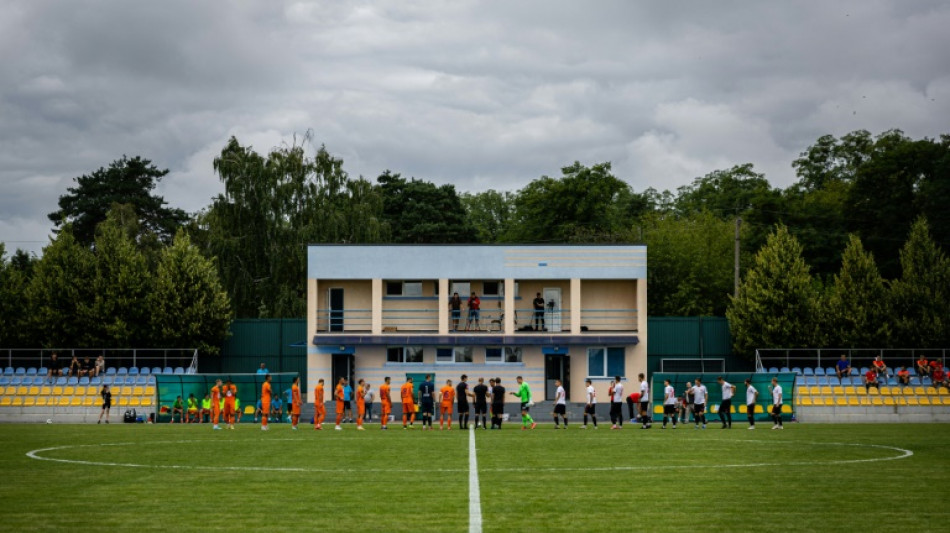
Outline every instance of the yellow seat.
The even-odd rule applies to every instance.
[[[40,388],[40,393],[38,394],[45,396],[49,396],[51,393],[51,387],[49,386],[45,386],[45,385]]]
[[[255,406],[247,405],[249,406],[245,406],[244,410],[244,414],[247,415],[253,415],[255,411]]]
[[[49,399],[45,396],[38,396],[36,399],[36,406],[46,406]]]
[[[28,387],[24,386],[18,386],[16,390],[16,394],[20,396],[24,396],[28,394]]]
[[[823,398],[823,404],[826,406],[832,406],[836,403],[835,402],[834,398],[830,396]]]
[[[32,396],[36,396],[40,394],[40,388],[37,386],[30,386],[28,394]]]
[[[654,414],[662,414],[663,412],[663,406],[661,405],[655,405],[654,408]]]
[[[812,405],[812,401],[811,397],[807,396],[806,396],[799,398],[800,404],[801,405],[806,406],[810,406]]]
[[[881,387],[879,394],[883,396],[889,396],[893,394],[892,389],[892,387],[888,387],[884,386],[886,387]]]
[[[808,387],[808,393],[813,396],[817,396],[821,394],[821,392],[820,387],[816,386],[810,386],[812,387]]]
[[[719,407],[719,405],[712,405],[710,409],[710,413],[714,414],[718,413]]]
[[[942,404],[945,405],[950,405],[950,395],[946,396],[943,396],[942,399]]]
[[[74,395],[75,393],[75,388],[72,386],[67,386],[63,388],[63,395],[70,396]]]
[[[914,387],[913,393],[917,395],[922,395],[926,394],[926,389],[922,386],[918,386]]]
[[[848,397],[848,405],[851,406],[856,406],[860,405],[858,397],[853,395]]]
[[[95,402],[96,398],[92,396],[85,396],[82,400],[82,405],[86,407],[91,407],[95,405]]]
[[[154,396],[155,392],[155,387],[153,386],[146,386],[144,391],[144,395],[149,396]]]
[[[119,396],[117,405],[121,407],[125,407],[129,405],[129,398],[126,396]]]
[[[821,393],[823,395],[831,395],[832,393],[832,388],[829,386],[825,385],[820,387]]]
[[[57,396],[61,396],[63,393],[63,387],[59,386],[53,386],[52,389],[51,394]]]
[[[5,397],[0,398],[0,406],[10,406],[12,403],[12,398],[8,396],[3,396]]]
[[[878,387],[872,387],[871,389],[866,392],[871,395],[880,395],[881,393],[880,388]]]
[[[835,398],[835,405],[840,406],[846,406],[847,404],[847,398],[839,396]]]
[[[35,397],[33,396],[28,396],[24,398],[23,402],[23,406],[28,407],[34,406],[35,404]]]
[[[931,403],[930,398],[926,396],[923,396],[918,398],[919,404],[923,406],[927,406],[931,405]]]
[[[140,407],[140,398],[136,396],[132,396],[134,397],[131,397],[129,402],[129,406],[134,407]]]
[[[73,396],[70,400],[70,406],[75,407],[77,407],[82,406],[83,398],[83,396]]]
[[[914,406],[920,405],[919,404],[918,397],[914,396],[911,396],[907,398],[907,405]]]
[[[931,386],[927,386],[929,387],[926,387],[925,392],[927,395],[937,395],[937,391],[935,387]]]
[[[142,395],[144,391],[143,387],[139,386],[135,386],[132,391],[132,395],[136,396],[140,396]]]
[[[939,387],[938,390],[939,395],[943,396],[948,395],[950,395],[950,390],[944,387]]]
[[[100,388],[99,390],[98,387],[94,385],[91,385],[86,388],[86,395],[94,396],[98,396],[100,392]]]
[[[23,402],[23,397],[21,396],[14,396],[12,402],[11,406],[22,406]]]
[[[759,404],[756,404],[755,409],[755,414],[762,414],[765,412],[763,406]]]
[[[145,407],[149,407],[153,405],[153,398],[149,396],[145,396],[141,398],[141,406]]]
[[[883,399],[884,406],[885,405],[891,406],[895,405],[895,398],[891,396],[888,396]]]
[[[839,396],[845,394],[844,387],[842,386],[836,386],[832,387],[832,393],[835,395]]]
[[[879,406],[883,405],[882,397],[878,396],[877,397],[873,397],[871,400],[872,405]]]
[[[792,406],[787,404],[783,404],[782,407],[782,413],[789,414],[793,412],[792,407]]]

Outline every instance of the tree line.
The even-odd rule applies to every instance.
[[[224,190],[206,207],[193,215],[171,207],[152,190],[167,173],[141,157],[123,158],[75,180],[77,184],[60,197],[59,209],[49,215],[57,234],[39,260],[18,252],[0,261],[5,303],[29,300],[22,288],[32,284],[54,286],[55,280],[35,279],[51,249],[76,246],[96,257],[99,226],[115,211],[138,225],[133,239],[153,277],[161,252],[182,239],[213,268],[231,316],[242,318],[305,316],[306,245],[316,243],[644,243],[649,248],[649,311],[652,316],[726,315],[732,306],[734,249],[737,218],[741,220],[739,240],[743,284],[748,284],[761,252],[779,227],[799,244],[814,290],[825,295],[836,282],[853,239],[860,240],[889,289],[907,274],[900,256],[916,219],[925,217],[937,250],[945,250],[950,229],[950,137],[912,139],[895,129],[875,135],[863,130],[837,137],[822,136],[792,163],[798,180],[787,188],[774,187],[749,163],[711,172],[674,191],[649,188],[638,192],[614,173],[609,161],[586,166],[577,161],[562,168],[558,177],[540,176],[517,191],[458,192],[455,188],[385,170],[373,180],[348,175],[341,160],[322,146],[316,147],[310,134],[263,154],[231,137],[212,164]],[[7,321],[9,305],[1,302],[0,343],[54,341]],[[131,340],[118,325],[100,335],[114,342]],[[69,274],[89,287],[93,275],[81,269]],[[8,331],[29,332],[27,340]],[[111,309],[103,303],[91,315]]]

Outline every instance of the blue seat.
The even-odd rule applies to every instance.
[[[164,374],[173,374],[173,369],[170,367],[164,367],[163,371],[161,372]]]
[[[174,370],[173,374],[178,375],[184,375],[185,372],[183,367],[176,367]]]
[[[909,374],[912,376],[917,376],[916,369],[912,367],[913,368],[909,368]]]
[[[24,379],[24,377],[17,376],[13,376],[11,379],[10,384],[13,385],[21,385]]]
[[[90,384],[90,378],[86,376],[84,376],[79,379],[79,384],[82,385],[86,385]]]
[[[98,385],[102,383],[102,377],[100,377],[96,376],[91,378],[90,383],[92,385]]]
[[[16,367],[15,375],[25,376],[26,374],[26,369],[23,367],[18,367],[17,369]]]
[[[768,373],[774,374],[779,372],[779,369],[776,367],[771,367],[768,369]]]
[[[146,385],[148,380],[149,376],[145,376],[141,375],[135,378],[135,385]]]
[[[107,375],[102,378],[102,383],[107,385],[111,385],[114,384],[115,376]]]
[[[12,367],[6,367],[4,370],[4,375],[7,375],[12,376],[15,372],[14,368]]]
[[[842,385],[851,385],[852,383],[852,378],[847,376],[841,378],[840,383]]]
[[[70,385],[78,385],[79,381],[78,377],[74,376],[72,376],[68,378],[67,384]]]
[[[812,386],[817,385],[817,378],[813,376],[809,376],[804,378],[806,386],[807,385],[808,385]]]
[[[58,385],[62,386],[67,384],[68,378],[64,376],[59,376],[56,380],[55,384]]]
[[[112,376],[116,375],[116,369],[113,367],[108,367],[106,371],[106,375],[108,375]]]
[[[38,370],[38,375],[46,376],[48,373],[48,369],[45,367],[40,367]]]
[[[151,370],[151,374],[160,374],[162,373],[162,369],[159,367],[153,367]]]
[[[128,369],[125,367],[119,367],[117,373],[119,375],[128,375]]]
[[[861,376],[865,375],[868,371],[869,370],[868,367],[862,367],[859,372],[860,377]]]
[[[825,374],[830,376],[833,375],[837,375],[835,367],[829,367],[825,369]]]
[[[150,374],[150,369],[147,367],[141,367],[138,373],[141,375],[146,375]]]
[[[793,367],[791,371],[800,376],[804,374],[802,374],[802,369],[798,367]]]
[[[156,383],[156,379],[154,375],[150,375],[147,377],[147,381],[146,384],[149,385],[153,385]]]
[[[840,384],[839,379],[835,376],[829,376],[827,377],[829,385],[838,385]]]
[[[34,376],[38,374],[37,368],[33,367],[27,368],[26,375],[30,376]]]
[[[140,373],[138,368],[133,366],[128,369],[128,375],[136,376]]]
[[[186,370],[186,374],[187,374],[191,375],[196,374],[196,369],[192,367],[188,367]]]
[[[788,373],[791,372],[790,368],[788,367],[782,367],[780,370],[780,372],[784,373]]]
[[[827,385],[829,384],[828,377],[826,376],[820,376],[816,378],[817,380],[817,384],[820,385]]]
[[[41,376],[37,375],[32,377],[32,383],[35,385],[41,385],[45,383],[47,378],[45,377],[47,376]],[[30,379],[29,376],[28,379]]]
[[[1,376],[0,377],[0,385],[7,385],[9,384],[11,379],[9,376],[3,375]]]
[[[820,367],[816,367],[814,370],[815,375],[822,376],[822,375],[826,375],[825,369],[824,369]]]
[[[922,379],[922,385],[924,386],[928,386],[932,385],[932,382],[930,377],[928,376],[924,376]]]
[[[807,376],[811,376],[815,374],[813,369],[810,367],[804,367],[802,375]]]

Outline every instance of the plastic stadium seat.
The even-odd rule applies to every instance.
[[[907,405],[911,406],[915,406],[919,405],[919,402],[917,397],[915,396],[911,396],[906,399],[907,401]]]
[[[51,387],[47,385],[45,385],[40,387],[40,391],[39,394],[45,396],[47,396],[51,394]]]
[[[140,399],[139,397],[132,397],[129,401],[129,405],[132,407],[139,407],[141,406]]]
[[[4,406],[4,407],[12,405],[12,398],[8,396],[3,396],[5,397],[0,398],[0,406]]]
[[[871,401],[872,405],[879,406],[883,405],[883,401],[881,397],[875,397],[871,399]]]
[[[248,415],[253,415],[255,411],[255,406],[253,406],[247,405],[249,406],[245,406],[243,413],[243,414]]]
[[[821,377],[817,377],[817,381],[818,385],[828,385],[829,383],[827,376],[819,376]]]
[[[916,376],[917,374],[915,367],[911,367],[908,369],[910,377],[911,376]]]
[[[174,370],[173,374],[178,375],[184,375],[185,372],[183,367],[176,367]]]
[[[10,381],[11,386],[12,385],[18,385],[22,383],[24,378],[18,376],[14,376]]]
[[[15,375],[21,376],[25,376],[26,374],[26,369],[23,367],[18,367],[17,369],[16,367]]]
[[[11,379],[9,376],[5,376],[0,377],[0,386],[2,386],[6,385],[10,383]]]
[[[4,368],[4,375],[12,376],[15,372],[14,368],[9,366]]]
[[[835,405],[838,406],[846,406],[847,404],[847,398],[839,396],[835,398]]]
[[[39,407],[43,407],[47,405],[49,399],[45,396],[37,396],[35,405]]]
[[[920,406],[927,406],[931,405],[931,401],[929,397],[925,396],[921,396],[923,397],[918,398]]]
[[[147,367],[141,367],[139,370],[139,374],[142,375],[149,375],[150,373],[150,369]]]
[[[16,407],[24,405],[23,404],[23,397],[19,396],[14,396],[16,397],[13,397],[11,405]]]
[[[141,406],[145,407],[149,407],[152,406],[153,402],[153,398],[149,396],[146,396],[141,398]]]
[[[654,408],[654,414],[662,414],[663,412],[663,406],[661,405],[655,405]]]
[[[895,399],[894,397],[888,396],[883,399],[883,401],[884,405],[891,406],[895,405],[896,404]]]
[[[132,389],[132,395],[136,396],[140,396],[144,393],[144,388],[139,386],[137,386]]]
[[[122,407],[126,407],[129,406],[129,398],[126,396],[120,396],[118,400],[118,406]]]
[[[188,367],[186,370],[186,374],[192,375],[197,373],[195,368],[192,367]]]
[[[154,396],[155,392],[155,387],[153,386],[146,386],[144,390],[144,395],[149,396]]]
[[[151,373],[152,375],[156,374],[160,374],[162,373],[162,369],[158,367],[154,367],[151,369]]]
[[[814,374],[817,376],[822,376],[826,375],[826,373],[824,369],[820,367],[815,367],[814,370]]]
[[[117,375],[123,375],[123,376],[128,374],[128,368],[124,367],[120,367],[117,371]]]
[[[769,373],[774,374],[779,372],[779,371],[778,367],[771,367],[766,371]]]
[[[79,379],[79,384],[82,385],[88,385],[90,382],[90,378],[86,376],[84,376]]]
[[[155,376],[150,375],[151,376],[148,376],[146,384],[153,385],[156,383],[156,379]]]
[[[839,379],[835,376],[830,376],[826,379],[828,379],[828,383],[832,385],[839,385],[840,383]]]
[[[921,381],[922,385],[924,386],[928,386],[932,385],[932,382],[930,377],[928,376],[924,376]]]
[[[34,376],[38,374],[38,370],[34,367],[27,368],[26,375],[30,376]]]
[[[100,377],[94,377],[90,379],[90,384],[94,385],[98,385],[102,383],[102,378]]]
[[[67,384],[72,385],[76,385],[80,382],[79,381],[78,377],[72,376],[68,378]]]
[[[27,395],[28,391],[28,387],[23,385],[21,385],[16,388],[16,394],[20,396],[24,396]]]
[[[786,373],[791,372],[790,368],[788,367],[781,367],[780,372],[782,373]]]
[[[82,400],[82,406],[87,407],[91,407],[95,405],[96,399],[95,397],[91,396],[85,396]]]
[[[116,374],[116,369],[113,367],[108,367],[106,371],[106,375],[111,376],[117,375]]]
[[[802,374],[802,369],[798,367],[795,367],[790,370],[800,376],[804,374]]]
[[[127,374],[132,376],[136,376],[139,375],[139,370],[138,368],[133,366],[128,369]]]
[[[30,395],[35,396],[40,394],[40,390],[39,386],[33,385],[34,386],[30,386],[28,393]]]
[[[135,383],[137,385],[146,385],[148,382],[150,376],[143,376],[141,375],[136,378]]]

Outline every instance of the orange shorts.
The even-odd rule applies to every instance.
[[[452,414],[453,410],[453,404],[449,403],[442,403],[441,406],[441,412],[445,414]]]
[[[410,415],[408,414],[413,414],[417,411],[416,410],[414,403],[408,403],[404,402],[403,404],[402,402],[402,410],[403,414]]]
[[[390,414],[392,411],[392,407],[391,403],[387,402],[383,402],[382,404],[381,411],[383,414]]]

